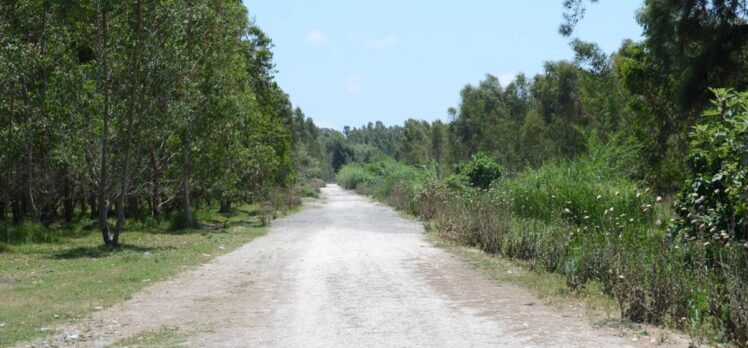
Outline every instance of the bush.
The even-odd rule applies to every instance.
[[[28,222],[24,222],[19,225],[10,227],[8,230],[11,244],[42,243],[48,243],[58,241],[60,236],[54,229],[48,227],[38,223]]]
[[[189,229],[198,228],[199,224],[197,220],[196,214],[193,213],[191,222],[182,211],[178,211],[172,216],[170,223],[170,230],[177,231]]]
[[[748,93],[739,93],[723,89],[715,89],[714,107],[705,112],[703,123],[696,125],[691,133],[691,148],[688,161],[691,174],[677,198],[676,208],[679,218],[670,225],[670,233],[676,239],[685,241],[690,250],[697,251],[699,269],[710,269],[709,274],[699,274],[703,284],[710,284],[709,291],[699,292],[695,306],[691,306],[691,318],[697,318],[695,324],[704,324],[706,320],[713,320],[709,324],[727,329],[732,338],[748,345],[748,268],[748,183],[748,147],[745,142],[748,137]],[[709,317],[710,313],[721,313],[717,318]]]
[[[338,183],[345,188],[350,190],[354,190],[360,184],[368,184],[372,182],[374,178],[372,174],[368,171],[360,164],[350,164],[341,168],[336,177]]]
[[[311,187],[306,186],[302,186],[299,190],[299,193],[301,197],[312,198],[317,198],[319,195],[319,189]]]
[[[472,186],[484,189],[487,189],[493,182],[501,177],[505,171],[501,166],[486,155],[480,152],[472,156],[471,161],[460,165],[457,168],[457,173],[466,177]]]
[[[704,122],[694,127],[691,133],[691,148],[688,161],[691,172],[691,176],[679,194],[677,206],[681,219],[674,227],[674,232],[685,233],[691,237],[709,238],[720,244],[726,244],[736,240],[744,240],[748,238],[748,149],[746,142],[748,138],[748,93],[736,93],[729,90],[715,89],[714,107],[704,113]]]

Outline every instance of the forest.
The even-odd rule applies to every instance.
[[[316,196],[324,181],[337,181],[341,186],[375,198],[423,220],[427,229],[452,242],[478,247],[488,253],[530,262],[536,269],[563,275],[569,288],[578,290],[595,283],[619,303],[621,317],[632,321],[662,324],[719,341],[748,346],[748,91],[748,2],[744,0],[646,1],[636,15],[645,39],[624,42],[616,52],[605,52],[594,43],[574,39],[574,27],[598,0],[567,0],[559,34],[569,38],[575,59],[546,62],[540,74],[503,81],[488,73],[477,85],[466,84],[459,94],[459,104],[446,111],[446,120],[408,120],[399,126],[376,121],[337,130],[320,128],[294,104],[276,81],[271,39],[250,18],[241,1],[33,1],[0,1],[0,254],[14,254],[22,245],[64,241],[70,226],[89,226],[106,250],[117,250],[128,231],[149,225],[162,232],[201,229],[200,212],[216,211],[227,216],[240,205],[259,204],[275,211],[300,205],[299,196]]]
[[[219,204],[225,212],[233,202],[264,200],[274,192],[286,191],[295,183],[294,152],[298,140],[289,130],[297,119],[288,97],[273,80],[272,41],[248,19],[247,9],[239,2],[154,1],[115,2],[4,1],[0,8],[0,136],[0,217],[4,222],[5,243],[36,236],[14,235],[9,225],[66,223],[85,218],[97,221],[104,244],[116,246],[127,219],[171,220],[176,228],[197,226],[193,211],[202,205]],[[305,126],[317,130],[311,121]]]

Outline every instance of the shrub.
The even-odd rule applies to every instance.
[[[54,242],[59,240],[59,231],[56,231],[52,228],[40,224],[27,221],[22,223],[19,225],[10,227],[8,231],[11,244],[42,243]]]
[[[712,238],[716,243],[725,244],[735,240],[744,240],[748,237],[748,146],[745,142],[748,138],[748,93],[738,93],[723,89],[714,89],[715,97],[714,108],[707,110],[704,115],[704,122],[695,126],[690,134],[691,138],[691,147],[688,163],[692,174],[678,196],[677,209],[681,219],[674,227],[674,232],[685,233],[692,237]]]
[[[362,165],[358,164],[350,164],[341,168],[337,175],[337,182],[345,188],[351,190],[355,189],[360,184],[368,184],[372,182],[374,178],[370,172],[365,169]]]
[[[174,231],[186,230],[187,229],[198,228],[199,225],[196,214],[193,214],[192,219],[190,221],[182,211],[178,211],[172,216],[170,223],[170,229]]]
[[[709,324],[727,329],[730,337],[748,346],[748,264],[748,156],[748,93],[739,93],[723,89],[714,89],[715,96],[714,107],[705,112],[703,122],[695,126],[690,134],[691,142],[688,163],[691,174],[677,198],[676,208],[679,218],[670,225],[670,232],[674,238],[685,241],[689,250],[695,251],[687,256],[699,261],[693,269],[710,269],[709,274],[701,274],[702,284],[710,284],[709,291],[698,292],[689,314],[695,324],[704,325],[705,319],[712,320]],[[719,313],[719,317],[710,317],[710,313]]]
[[[457,173],[466,176],[472,186],[487,189],[492,183],[503,175],[504,169],[497,163],[483,153],[480,152],[472,156],[469,162],[462,164],[457,167]]]

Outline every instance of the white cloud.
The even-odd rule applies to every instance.
[[[305,44],[310,45],[318,46],[328,44],[329,40],[328,36],[322,31],[318,29],[316,29],[309,32],[305,40]]]
[[[370,42],[369,43],[369,47],[374,49],[378,49],[379,50],[388,48],[396,44],[398,40],[396,36],[392,34],[389,35],[383,38],[374,40]]]

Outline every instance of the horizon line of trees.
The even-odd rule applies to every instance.
[[[612,136],[628,139],[640,148],[641,164],[632,173],[663,191],[672,193],[678,190],[688,175],[688,134],[713,98],[709,86],[746,90],[748,83],[748,0],[675,2],[647,0],[635,16],[643,29],[644,39],[640,42],[626,40],[616,52],[608,55],[595,44],[574,39],[569,42],[575,53],[575,59],[545,62],[543,71],[532,78],[519,73],[512,82],[504,85],[490,73],[476,86],[467,84],[460,92],[460,104],[447,110],[448,122],[408,119],[402,125],[386,126],[379,122],[367,124],[359,128],[344,128],[354,160],[363,161],[377,155],[385,155],[407,163],[419,165],[435,161],[441,171],[454,169],[456,164],[467,161],[476,153],[485,153],[512,172],[538,166],[547,161],[571,159],[587,151],[585,137],[592,133],[604,140]],[[586,0],[563,1],[566,11],[560,33],[571,37],[575,26],[584,15]]]

